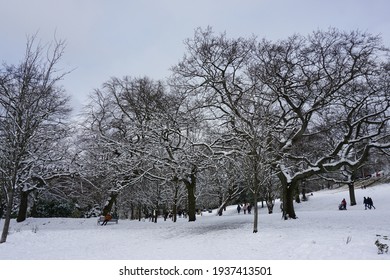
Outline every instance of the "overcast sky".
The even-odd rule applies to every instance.
[[[113,76],[120,77],[127,75],[134,77],[148,76],[154,79],[165,79],[169,74],[169,68],[180,60],[185,52],[183,41],[187,38],[193,37],[195,28],[211,26],[216,33],[226,32],[229,37],[249,37],[253,35],[273,40],[283,39],[295,33],[306,35],[314,30],[332,27],[348,31],[357,29],[382,36],[385,44],[390,47],[390,0],[225,0],[60,0],[0,0],[0,62],[17,63],[24,55],[26,36],[34,34],[38,31],[38,37],[43,43],[52,41],[55,33],[57,38],[66,40],[67,45],[61,66],[68,70],[75,69],[63,80],[63,85],[72,97],[72,104],[77,111],[92,91]]]

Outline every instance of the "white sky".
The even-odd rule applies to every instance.
[[[169,68],[178,62],[185,52],[183,40],[193,37],[195,28],[211,26],[216,33],[226,32],[229,37],[249,37],[253,35],[274,40],[286,38],[294,33],[307,34],[318,29],[326,29],[331,26],[348,31],[356,29],[382,35],[385,44],[390,47],[390,0],[384,0],[216,0],[49,0],[0,0],[0,62],[16,63],[23,57],[27,35],[31,35],[39,32],[38,36],[43,43],[52,41],[54,36],[67,41],[66,52],[62,61],[65,70],[76,69],[66,77],[63,84],[73,99],[72,104],[77,110],[92,90],[99,87],[112,76],[121,77],[127,75],[135,77],[149,76],[154,79],[165,79],[169,74]]]

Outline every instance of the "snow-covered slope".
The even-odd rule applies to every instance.
[[[260,210],[259,231],[256,235],[252,233],[253,215],[236,214],[235,206],[229,207],[222,217],[215,216],[215,212],[197,216],[197,221],[190,223],[180,218],[177,223],[160,219],[157,223],[120,220],[118,224],[110,224],[104,227],[96,225],[96,219],[70,219],[62,218],[40,219],[29,218],[23,223],[12,222],[9,236],[6,243],[0,245],[0,260],[22,259],[27,260],[42,260],[51,259],[58,260],[73,259],[96,260],[100,259],[127,260],[189,260],[227,259],[236,260],[258,259],[271,260],[319,260],[338,259],[355,260],[361,259],[378,260],[390,260],[390,254],[378,254],[374,243],[378,237],[384,243],[390,244],[383,236],[390,236],[390,184],[385,184],[356,190],[358,205],[351,207],[346,211],[339,211],[337,207],[342,198],[349,199],[347,190],[327,190],[316,192],[305,202],[296,205],[297,220],[282,221],[278,203],[275,207],[275,214],[268,215],[265,208]],[[364,210],[363,196],[372,196],[376,210]],[[0,221],[0,227],[3,228],[3,221]]]

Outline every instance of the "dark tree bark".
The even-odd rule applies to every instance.
[[[295,213],[294,206],[294,187],[293,183],[290,183],[283,186],[283,194],[284,192],[283,199],[283,216],[285,220],[290,219],[288,218],[295,219],[297,218]]]
[[[130,220],[135,220],[136,218],[135,207],[133,203],[131,203],[130,210],[131,211]]]
[[[350,205],[353,206],[357,204],[356,201],[355,192],[354,185],[354,181],[351,181],[348,185],[349,192],[350,198]]]
[[[34,185],[32,188],[25,190],[27,191],[21,190],[20,199],[19,212],[18,210],[17,222],[21,222],[25,221],[27,217],[28,205],[28,201],[30,193],[31,193],[38,188],[42,188],[45,186],[45,182],[42,178],[36,177],[32,177],[34,178],[31,178]],[[35,202],[34,205],[35,207]]]
[[[257,233],[258,231],[258,202],[257,204],[258,198],[258,192],[254,192],[253,195],[253,208],[254,218],[253,229],[253,233]]]
[[[306,185],[304,181],[302,184],[302,199],[303,201],[307,201],[306,192]]]
[[[140,204],[138,207],[138,220],[141,221],[142,217],[142,207]]]
[[[16,221],[18,222],[22,222],[26,220],[27,216],[28,204],[28,198],[31,192],[35,190],[33,189],[32,189],[25,191],[21,190],[20,199],[19,209],[17,219]]]
[[[12,204],[14,200],[14,191],[12,188],[9,193],[9,200],[8,198],[7,204],[5,216],[3,229],[0,241],[0,243],[2,243],[6,242],[9,230],[11,217],[12,208]]]
[[[196,185],[196,178],[195,173],[191,173],[193,174],[190,174],[190,180],[183,180],[185,185],[187,189],[188,199],[188,221],[191,222],[196,221],[196,199],[195,195]]]
[[[175,184],[175,189],[173,203],[172,212],[173,210],[172,216],[173,214],[173,222],[176,222],[177,220],[177,209],[178,195],[178,191],[179,187],[178,184]]]
[[[298,186],[297,187],[295,191],[295,201],[296,203],[300,203],[301,201],[300,196],[300,192]]]
[[[272,196],[270,192],[268,192],[266,198],[266,203],[268,210],[268,214],[272,214],[273,212],[274,205],[274,201]]]
[[[106,204],[103,209],[102,215],[105,216],[107,214],[112,212],[112,208],[114,204],[116,201],[117,195],[118,197],[118,192],[111,192],[110,196]]]

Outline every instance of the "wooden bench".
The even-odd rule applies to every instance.
[[[105,218],[104,216],[100,216],[97,221],[97,224],[100,225],[104,222]],[[118,224],[118,218],[110,218],[112,219],[107,222],[110,223],[112,222]]]

